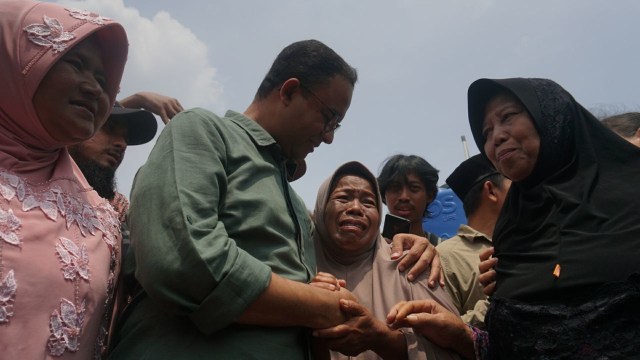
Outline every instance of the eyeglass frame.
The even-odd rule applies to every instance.
[[[323,106],[332,114],[332,117],[328,118],[324,111],[320,111],[324,119],[324,123],[325,123],[323,131],[325,134],[328,133],[337,131],[341,126],[340,122],[344,118],[339,112],[333,109],[329,106],[314,92],[308,87],[301,83],[300,82],[300,87],[305,91],[309,93]],[[335,122],[333,125],[331,124],[334,120]]]

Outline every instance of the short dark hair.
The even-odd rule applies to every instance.
[[[463,208],[467,216],[477,211],[480,205],[481,197],[485,181],[490,181],[493,185],[499,189],[504,189],[504,182],[506,178],[502,174],[496,173],[473,185],[462,200],[463,204]]]
[[[357,73],[356,69],[352,67],[333,50],[318,40],[303,40],[291,44],[284,48],[276,58],[259,87],[256,94],[256,99],[264,99],[275,89],[279,88],[285,81],[291,78],[296,78],[308,88],[312,89],[319,85],[327,83],[332,78],[336,76],[342,76],[353,86],[357,81]]]
[[[632,137],[640,127],[640,112],[628,112],[608,117],[602,120],[602,123],[607,127],[613,131],[624,137]]]
[[[437,183],[439,178],[437,170],[423,158],[415,155],[408,155],[398,154],[390,157],[384,161],[378,177],[378,181],[383,202],[386,204],[385,196],[388,186],[393,182],[399,181],[406,183],[408,180],[408,175],[413,173],[421,180],[426,190],[427,194],[435,198],[438,192]],[[425,208],[425,216],[429,215],[429,211]]]

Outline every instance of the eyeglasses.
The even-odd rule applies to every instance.
[[[342,115],[338,112],[330,107],[323,101],[310,89],[306,86],[300,83],[301,88],[312,95],[322,106],[331,113],[331,117],[326,115],[325,111],[320,111],[324,118],[324,133],[334,132],[341,126],[340,122],[342,119]]]

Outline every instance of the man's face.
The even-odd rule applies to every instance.
[[[291,103],[287,111],[287,119],[278,141],[283,150],[284,155],[290,159],[303,159],[323,142],[329,144],[333,142],[335,130],[325,131],[326,123],[337,113],[343,118],[350,106],[353,87],[343,76],[335,76],[325,85],[321,85],[310,89],[313,93],[305,92],[304,87],[299,86],[292,96]]]
[[[128,133],[128,129],[125,125],[123,120],[111,117],[105,124],[93,137],[70,148],[74,158],[79,155],[86,160],[91,160],[101,167],[115,171],[122,162],[127,146],[126,140]]]
[[[385,200],[390,214],[410,219],[412,223],[421,222],[427,207],[435,197],[427,192],[426,187],[419,177],[414,173],[408,173],[404,182],[402,178],[390,182],[385,192]]]

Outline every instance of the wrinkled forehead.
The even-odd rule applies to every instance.
[[[380,197],[377,179],[365,166],[357,162],[353,161],[345,164],[338,168],[334,174],[329,187],[329,193],[331,193],[335,190],[336,186],[340,180],[346,176],[353,176],[361,178],[367,181],[377,198]]]
[[[489,98],[484,108],[482,121],[484,125],[487,122],[488,116],[508,106],[514,105],[524,110],[524,105],[520,99],[516,95],[511,92],[507,90],[503,90],[496,93],[496,94]]]
[[[356,180],[356,181],[360,180],[361,183],[366,184],[366,189],[374,194],[377,193],[375,184],[371,182],[371,179],[368,179],[360,174],[353,174],[345,173],[335,178],[334,184],[331,190],[333,192],[342,187],[346,186],[349,182],[349,180]],[[359,187],[356,189],[365,189],[365,187]],[[350,182],[353,183],[353,181]]]

